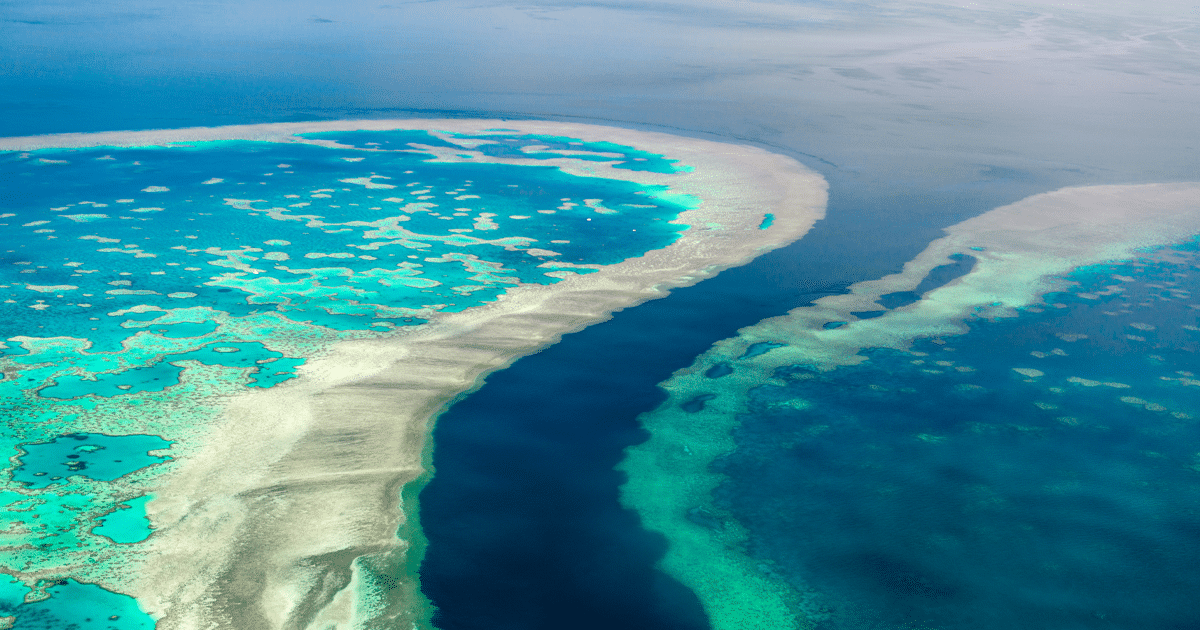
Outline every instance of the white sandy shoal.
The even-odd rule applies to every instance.
[[[338,130],[411,129],[474,132],[493,127],[623,144],[674,158],[696,170],[668,175],[623,170],[576,160],[488,160],[505,163],[560,166],[565,172],[671,186],[671,191],[699,196],[703,205],[680,216],[691,227],[673,245],[587,275],[570,277],[554,285],[518,287],[493,304],[437,318],[429,324],[382,340],[340,343],[302,369],[300,379],[234,399],[204,445],[158,488],[149,511],[157,531],[137,560],[136,576],[113,576],[112,585],[131,594],[158,619],[158,628],[352,628],[374,614],[390,617],[394,626],[425,622],[426,611],[413,576],[401,576],[387,611],[365,606],[354,558],[396,568],[412,542],[395,536],[407,514],[396,506],[401,487],[419,480],[427,468],[426,442],[435,416],[453,399],[479,386],[486,374],[558,340],[562,335],[609,318],[613,312],[698,281],[801,237],[824,213],[827,186],[822,178],[793,160],[755,148],[631,130],[568,123],[478,120],[390,120],[284,124],[0,139],[0,150],[29,150],[47,147],[132,146],[226,139],[298,142],[291,134]],[[767,212],[776,216],[770,230],[757,229]],[[452,162],[454,151],[439,155]]]
[[[862,360],[856,353],[862,347],[907,348],[914,338],[959,334],[966,330],[961,321],[975,311],[991,317],[1014,316],[1016,309],[1032,305],[1058,284],[1054,279],[1079,267],[1137,258],[1140,250],[1183,242],[1200,233],[1200,182],[1072,187],[1033,196],[946,228],[947,236],[932,243],[897,274],[851,286],[849,294],[823,298],[810,307],[797,309],[786,316],[762,322],[744,339],[784,335],[794,343],[768,362],[807,356],[805,363],[824,370]],[[914,289],[932,268],[947,263],[950,254],[969,254],[978,260],[970,273],[924,296],[922,300],[872,319],[858,320],[850,313],[881,309],[875,302],[883,294]],[[848,324],[832,330],[820,329],[828,321],[844,321]]]
[[[951,226],[897,274],[853,285],[847,294],[828,297],[738,331],[739,335],[721,342],[661,385],[670,395],[658,409],[640,417],[652,439],[629,450],[620,466],[631,478],[622,489],[623,502],[638,509],[646,527],[662,532],[672,541],[662,565],[698,594],[716,630],[775,630],[807,627],[805,594],[762,574],[756,562],[736,551],[746,536],[734,520],[717,533],[686,520],[687,511],[702,505],[721,515],[711,504],[711,494],[723,478],[709,469],[710,462],[737,447],[730,435],[748,406],[749,389],[773,381],[777,369],[796,364],[827,371],[866,360],[857,352],[866,347],[905,350],[918,338],[965,334],[964,320],[974,314],[990,317],[1010,317],[1059,286],[1053,279],[1081,266],[1134,259],[1145,254],[1137,250],[1185,242],[1200,232],[1200,183],[1074,187],[1036,195]],[[933,267],[948,263],[948,255],[964,253],[978,258],[971,272],[923,296],[919,301],[874,318],[859,320],[851,313],[883,310],[876,302],[884,294],[915,289]],[[788,344],[756,357],[740,359],[750,346],[763,341]],[[712,395],[700,412],[684,413],[679,405],[702,394]],[[714,381],[704,373],[721,361],[732,364],[735,371]],[[847,322],[838,328],[823,329],[827,322]]]

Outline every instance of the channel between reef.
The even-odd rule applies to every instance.
[[[732,515],[713,504],[712,493],[726,478],[709,465],[738,447],[732,435],[749,409],[752,389],[763,385],[783,383],[778,371],[793,366],[825,372],[867,361],[863,349],[908,350],[917,339],[965,335],[969,318],[1014,318],[1018,310],[1037,304],[1057,286],[1056,279],[1080,267],[1139,258],[1148,249],[1185,242],[1200,233],[1200,183],[1162,183],[1156,184],[1072,187],[1035,195],[954,225],[894,275],[854,284],[847,291],[741,329],[738,335],[715,343],[710,350],[660,385],[669,396],[659,407],[639,418],[652,438],[632,448],[618,468],[630,476],[622,491],[622,503],[639,511],[645,527],[663,533],[671,543],[662,568],[698,594],[715,630],[806,628],[819,621],[821,613],[809,594],[763,569],[765,565],[743,552],[749,533]],[[915,302],[882,312],[881,296],[916,289],[931,270],[964,253],[979,260],[969,272],[927,293]],[[712,528],[687,517],[696,513],[721,526]]]

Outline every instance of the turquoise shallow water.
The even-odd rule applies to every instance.
[[[23,454],[19,456],[20,463],[12,473],[12,480],[29,488],[42,488],[71,475],[78,475],[95,480],[109,481],[165,460],[165,456],[149,455],[149,451],[170,448],[170,442],[158,436],[146,435],[131,435],[111,436],[99,434],[75,433],[58,437],[46,443],[26,444],[22,446]]]
[[[605,162],[618,169],[659,173],[671,173],[692,170],[690,166],[679,164],[677,160],[661,155],[610,142],[585,142],[566,137],[537,134],[530,134],[497,139],[493,133],[475,134],[449,132],[448,137],[465,141],[489,141],[477,148],[481,153],[489,157],[539,159],[560,159],[566,155],[585,161]],[[412,144],[458,148],[458,146],[423,131],[390,130],[384,131],[327,132],[302,134],[305,138],[331,140],[340,144],[362,148],[398,148]],[[504,132],[503,127],[486,131]]]
[[[0,613],[16,617],[12,630],[153,630],[154,622],[140,610],[131,598],[116,594],[94,585],[65,580],[47,588],[48,599],[25,603],[20,602],[18,592],[23,589],[11,583],[0,588]]]
[[[307,359],[338,340],[376,336],[425,322],[435,313],[460,311],[492,301],[513,286],[552,283],[671,244],[687,226],[670,222],[692,202],[661,187],[564,173],[554,166],[523,166],[489,161],[518,156],[604,162],[621,169],[672,172],[689,168],[667,158],[618,145],[514,134],[474,136],[457,149],[458,162],[435,162],[420,146],[454,146],[426,131],[318,134],[355,148],[332,148],[300,143],[220,141],[133,148],[48,149],[0,154],[0,413],[10,420],[0,427],[0,448],[14,458],[0,474],[0,507],[11,527],[0,535],[8,571],[46,573],[26,586],[50,603],[13,604],[19,627],[94,627],[110,617],[96,611],[121,608],[120,619],[102,627],[134,628],[149,622],[136,606],[92,585],[54,579],[93,580],[122,572],[122,551],[154,535],[145,516],[148,487],[190,448],[219,410],[219,397],[249,388],[273,387],[295,378]],[[92,621],[53,617],[67,605]]]
[[[1200,460],[1199,306],[1193,296],[1200,288],[1196,247],[1189,245],[1134,261],[1081,269],[1064,279],[1078,283],[1009,319],[971,319],[967,335],[917,341],[911,352],[864,348],[865,363],[822,373],[798,365],[779,371],[786,384],[758,386],[736,435],[737,449],[714,465],[729,478],[717,493],[717,504],[749,529],[748,551],[762,570],[807,594],[806,612],[818,628],[911,627],[948,629],[1185,628],[1195,626],[1200,579],[1197,550]],[[697,512],[695,523],[720,529],[724,524]],[[728,372],[711,371],[715,388]]]
[[[107,537],[117,543],[124,544],[139,542],[149,537],[153,532],[146,514],[145,504],[150,500],[151,496],[141,496],[118,505],[116,510],[103,518],[100,525],[93,529],[91,533]]]

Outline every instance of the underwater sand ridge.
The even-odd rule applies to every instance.
[[[807,628],[823,619],[819,604],[813,605],[807,594],[773,578],[770,570],[739,551],[746,538],[740,524],[711,503],[711,494],[724,477],[709,470],[710,463],[737,447],[730,433],[748,408],[750,389],[768,383],[778,383],[775,370],[794,365],[825,371],[866,360],[858,351],[870,347],[908,349],[915,339],[964,334],[966,317],[1014,317],[1018,308],[1032,305],[1058,285],[1053,278],[1085,265],[1137,258],[1140,249],[1182,242],[1200,233],[1200,183],[1072,187],[1036,195],[951,226],[897,274],[852,285],[847,294],[825,297],[808,306],[740,330],[738,336],[715,343],[713,348],[661,385],[670,397],[656,410],[642,415],[642,424],[653,436],[646,443],[630,448],[619,468],[630,476],[622,491],[622,502],[639,512],[646,527],[663,533],[671,543],[662,567],[698,594],[716,630]],[[867,319],[858,319],[853,313],[884,311],[877,302],[884,294],[915,289],[933,268],[945,264],[953,254],[967,254],[978,260],[970,272],[929,292],[915,302]],[[709,528],[686,518],[695,513],[719,525]],[[722,364],[733,368],[716,379],[705,375]],[[750,351],[758,344],[783,344],[759,355]]]

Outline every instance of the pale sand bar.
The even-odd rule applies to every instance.
[[[518,286],[493,304],[437,317],[426,325],[372,341],[344,342],[304,367],[300,379],[233,399],[201,448],[168,476],[148,508],[156,531],[128,576],[115,576],[105,585],[133,595],[158,619],[159,629],[224,628],[232,629],[393,627],[426,626],[428,610],[413,572],[421,541],[397,499],[414,495],[429,467],[428,439],[433,420],[452,401],[480,386],[485,375],[620,310],[701,280],[801,237],[825,213],[825,180],[791,159],[754,148],[659,134],[568,123],[474,120],[389,120],[287,124],[0,139],[0,150],[28,150],[46,147],[135,146],[223,139],[299,142],[292,134],[335,130],[410,129],[475,132],[493,127],[623,144],[678,159],[695,171],[665,175],[614,169],[605,164],[575,160],[488,160],[516,164],[556,165],[568,172],[670,186],[672,192],[691,194],[704,202],[679,218],[691,227],[671,246],[549,286]],[[373,571],[400,576],[382,590]],[[776,216],[770,229],[757,229],[766,212]],[[438,155],[454,162],[453,150]]]
[[[968,316],[1008,317],[1017,315],[1016,309],[1037,304],[1045,293],[1061,286],[1053,279],[1081,266],[1137,258],[1140,249],[1184,242],[1200,233],[1200,183],[1072,187],[1036,195],[951,226],[897,274],[852,285],[848,294],[824,297],[813,304],[740,330],[738,336],[721,341],[689,367],[679,371],[662,385],[670,396],[656,411],[642,415],[643,426],[653,434],[649,441],[630,449],[619,467],[631,476],[622,490],[623,502],[638,510],[646,527],[664,533],[671,543],[662,567],[697,592],[716,630],[776,630],[810,627],[820,614],[806,594],[768,576],[760,564],[738,551],[746,536],[738,523],[711,504],[711,493],[723,479],[708,464],[737,447],[730,434],[747,408],[750,389],[773,381],[778,368],[797,365],[825,371],[862,362],[861,348],[909,349],[915,339],[965,334]],[[971,272],[923,296],[919,301],[873,318],[859,320],[851,313],[883,310],[876,302],[884,294],[915,289],[932,268],[946,263],[957,252],[978,258]],[[725,522],[718,532],[688,521],[687,511],[701,507]],[[788,344],[756,357],[741,358],[748,348],[759,341]],[[686,413],[679,405],[705,393],[713,396],[698,413]],[[723,361],[732,364],[733,372],[716,380],[705,377],[706,370]],[[824,329],[828,322],[846,322],[838,328]],[[802,409],[805,400],[790,403]]]

